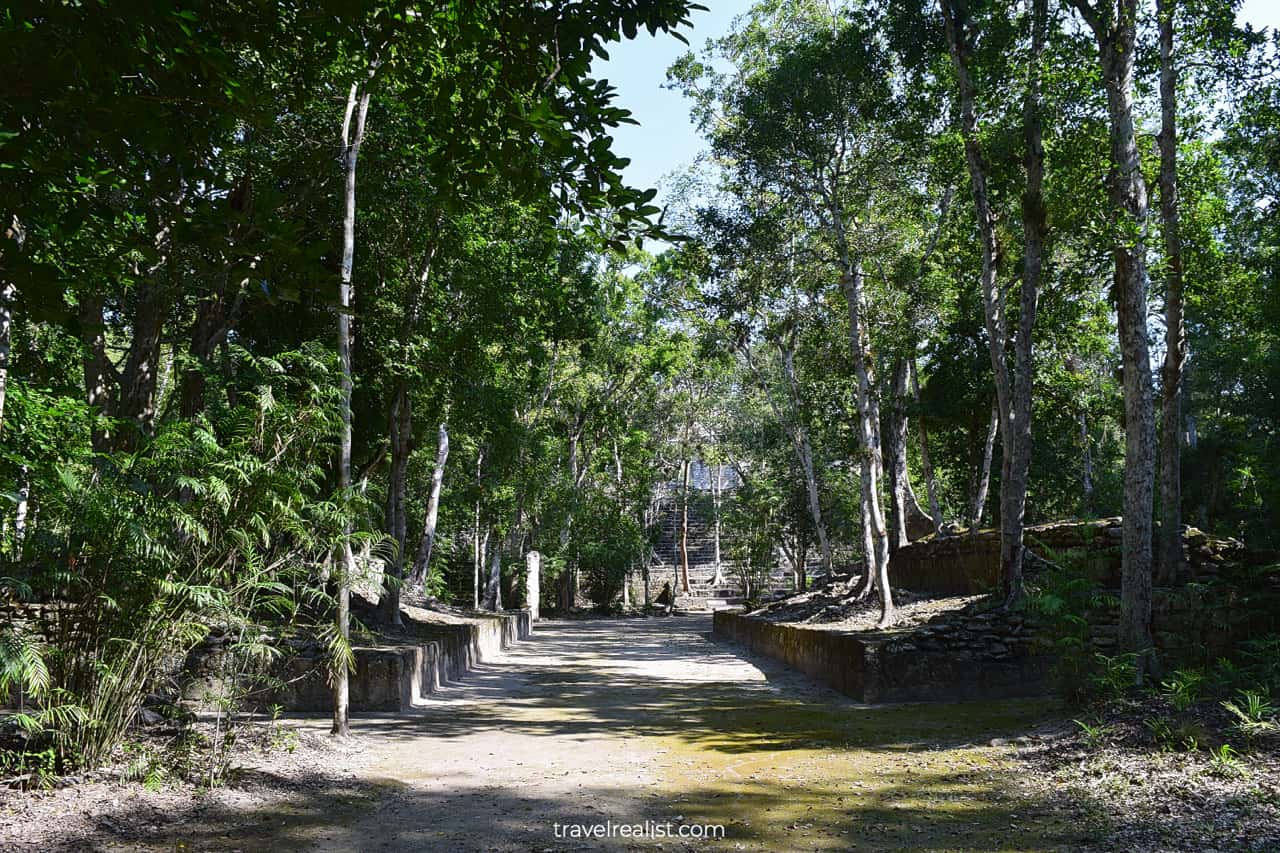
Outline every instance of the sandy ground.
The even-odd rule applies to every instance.
[[[668,741],[684,724],[696,729],[705,720],[682,716],[681,707],[699,692],[729,688],[744,705],[765,697],[806,696],[837,705],[849,702],[780,666],[740,656],[734,648],[709,641],[710,619],[705,616],[541,623],[534,638],[469,676],[464,686],[451,688],[418,717],[364,719],[356,722],[355,733],[375,747],[366,775],[403,786],[379,811],[348,827],[322,829],[316,851],[411,851],[422,850],[568,850],[634,846],[621,839],[572,839],[567,825],[671,823],[674,829],[684,818],[667,784],[677,749]]]
[[[31,840],[17,847],[0,836],[0,850],[79,850],[554,851],[610,849],[887,850],[1068,850],[1090,831],[1072,805],[1020,796],[1017,738],[1061,723],[1047,701],[868,707],[814,684],[790,669],[709,639],[709,616],[538,623],[534,638],[474,672],[410,715],[362,715],[354,721],[354,740],[309,764],[275,767],[269,756],[240,783],[245,797],[226,789],[184,808],[134,786],[111,803],[81,803],[88,821],[7,836]],[[701,833],[703,823],[723,826],[723,840],[623,837],[618,825],[646,825],[668,833]],[[317,743],[327,728],[326,720],[296,719],[304,744]],[[576,825],[609,825],[615,837],[578,838]]]

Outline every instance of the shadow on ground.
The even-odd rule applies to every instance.
[[[1008,746],[991,744],[993,738],[1012,739],[1060,717],[1049,701],[886,706],[863,706],[734,647],[707,641],[705,618],[549,623],[502,662],[485,665],[424,709],[408,715],[364,715],[355,727],[363,743],[396,761],[355,780],[321,776],[277,780],[268,773],[245,781],[280,793],[269,806],[243,810],[199,805],[162,816],[120,812],[100,815],[98,836],[68,840],[62,850],[339,850],[384,851],[664,849],[997,851],[1081,849],[1096,834],[1096,805],[1060,797],[1029,798],[1018,789],[1022,766]],[[724,841],[625,838],[577,840],[564,836],[567,824],[618,824],[723,825]],[[652,770],[624,784],[605,785],[605,748]],[[535,773],[492,752],[512,745],[548,761]],[[573,759],[562,766],[549,757]]]
[[[1090,836],[1067,804],[1018,802],[999,793],[1008,780],[996,773],[982,781],[982,796],[973,796],[974,782],[964,773],[936,775],[926,779],[914,773],[885,771],[865,793],[842,779],[792,786],[780,780],[749,779],[654,790],[635,800],[631,810],[593,809],[498,785],[483,793],[482,822],[473,808],[459,809],[458,796],[397,790],[391,786],[354,782],[334,785],[319,777],[301,780],[309,789],[294,792],[271,807],[245,811],[199,807],[159,815],[140,810],[102,814],[94,837],[70,838],[50,851],[192,850],[197,851],[288,851],[321,848],[357,851],[641,849],[659,844],[693,849],[994,851],[1075,849]],[[606,824],[662,824],[671,837],[640,841],[625,838],[578,840],[568,837],[570,824]],[[678,826],[724,826],[724,840],[678,839]],[[584,797],[609,804],[616,790],[585,788]],[[372,834],[362,817],[378,806],[378,831]]]

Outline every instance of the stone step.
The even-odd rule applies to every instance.
[[[696,611],[707,612],[743,606],[743,599],[739,597],[712,598],[708,597],[680,597],[676,599],[675,609],[682,611]]]
[[[404,642],[372,647],[354,647],[355,666],[350,676],[350,707],[352,711],[404,711],[416,707],[445,684],[460,678],[477,665],[493,659],[516,642],[530,636],[532,624],[528,611],[505,611],[497,614],[473,612],[442,622],[419,622],[406,612],[406,622],[419,637],[406,637]],[[283,685],[270,699],[290,711],[323,711],[331,708],[332,694],[327,678],[327,662],[322,654],[292,657],[283,663]],[[423,639],[429,633],[434,639]]]

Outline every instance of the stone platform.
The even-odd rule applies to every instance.
[[[505,648],[531,636],[532,622],[528,610],[493,613],[474,612],[452,613],[406,606],[403,610],[405,628],[403,641],[354,648],[355,666],[349,677],[350,707],[353,712],[407,710],[421,703],[427,696],[451,682],[457,681],[478,664],[494,661]],[[332,692],[327,673],[327,654],[318,646],[305,646],[279,664],[275,675],[284,685],[253,698],[251,703],[265,707],[280,705],[288,712],[322,712],[332,709]],[[218,649],[206,649],[188,662],[189,679],[184,692],[185,699],[206,705],[223,690],[218,672]]]
[[[985,529],[942,537],[930,536],[897,549],[890,560],[890,579],[893,587],[934,595],[974,595],[997,590],[1001,587],[1000,530]],[[1112,517],[1094,520],[1067,520],[1027,526],[1024,538],[1027,549],[1037,557],[1057,563],[1083,564],[1091,578],[1105,588],[1120,587],[1122,518]],[[1216,576],[1226,564],[1260,564],[1276,560],[1277,554],[1252,551],[1238,540],[1212,537],[1193,527],[1184,531],[1184,562],[1178,583]],[[1029,573],[1038,568],[1033,556],[1025,567]]]
[[[1050,659],[1037,653],[1031,631],[1017,618],[1001,613],[982,613],[948,618],[946,626],[927,624],[900,631],[864,631],[832,630],[768,621],[728,611],[714,613],[713,637],[742,644],[753,651],[780,660],[814,679],[858,700],[868,703],[957,700],[1038,696],[1048,693]]]

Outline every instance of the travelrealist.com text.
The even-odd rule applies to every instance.
[[[725,826],[718,824],[694,824],[648,821],[640,823],[617,823],[608,821],[595,824],[553,823],[554,836],[559,839],[650,838],[722,839],[725,835]]]

